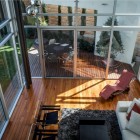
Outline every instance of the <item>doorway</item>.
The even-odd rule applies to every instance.
[[[42,30],[42,37],[43,41],[42,42],[43,46],[42,51],[43,56],[44,72],[45,77],[73,77],[74,71],[74,50],[74,31],[72,30]]]

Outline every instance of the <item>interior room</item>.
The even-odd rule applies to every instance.
[[[139,0],[60,0],[8,0],[6,1],[0,0],[0,139],[5,140],[89,140],[94,139],[105,140],[140,140],[140,59],[140,11]]]

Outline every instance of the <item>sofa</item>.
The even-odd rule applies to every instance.
[[[138,135],[131,131],[127,129],[126,130],[126,125],[128,122],[128,120],[126,118],[128,107],[131,105],[132,101],[118,101],[116,109],[116,116],[117,114],[118,121],[122,135],[122,139],[125,140],[140,140],[140,135]]]

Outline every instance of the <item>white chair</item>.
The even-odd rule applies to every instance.
[[[49,41],[49,45],[56,43],[56,40],[54,39],[50,39]]]

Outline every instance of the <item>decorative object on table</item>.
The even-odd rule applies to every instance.
[[[49,45],[56,43],[56,40],[54,39],[50,39],[49,41]]]
[[[110,32],[108,31],[102,31],[100,35],[100,38],[96,45],[96,49],[98,54],[103,57],[107,58],[108,54],[110,39]],[[112,44],[111,49],[111,53],[110,58],[115,59],[118,54],[119,53],[123,53],[124,51],[123,45],[119,31],[114,31],[113,34]],[[112,19],[111,17],[106,21],[105,26],[111,26],[112,24]],[[114,25],[117,26],[118,24],[117,19],[114,20]]]
[[[78,138],[79,132],[79,120],[82,116],[82,118],[99,119],[105,119],[110,125],[110,140],[122,140],[122,138],[118,123],[115,111],[109,110],[89,110],[75,109],[71,109],[65,108],[61,110],[62,114],[61,116],[62,118],[59,123],[58,135],[58,139],[61,140],[76,140]]]

